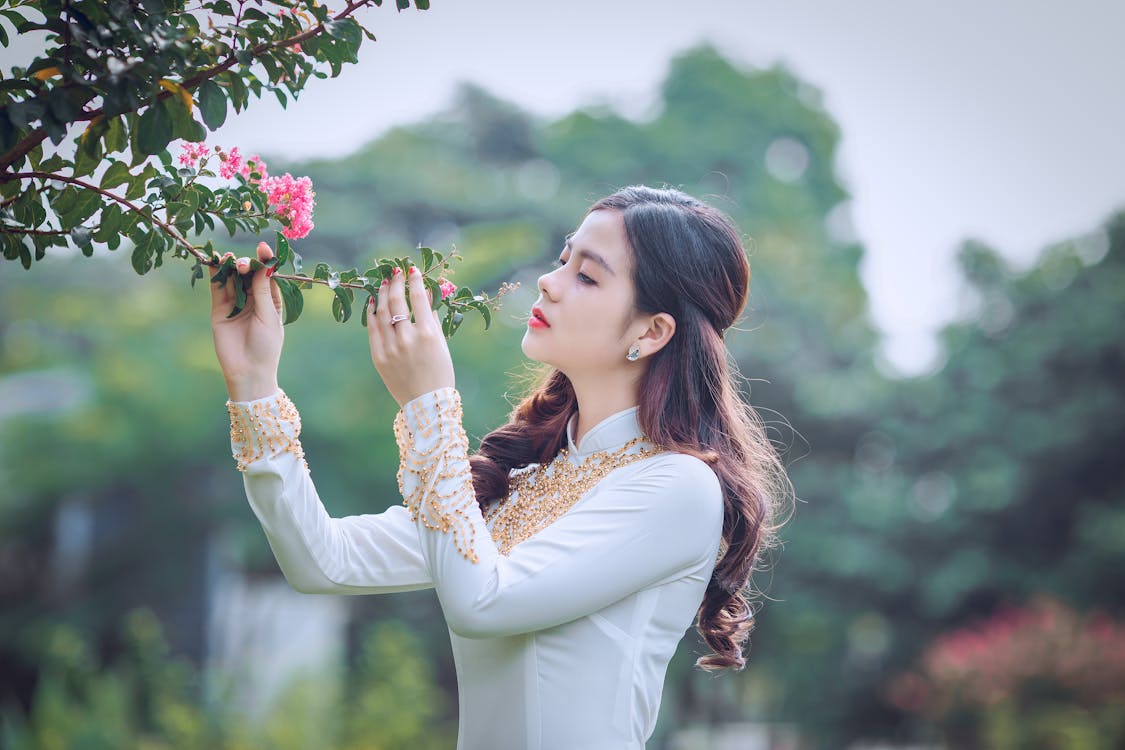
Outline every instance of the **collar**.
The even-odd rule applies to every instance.
[[[581,442],[581,448],[576,444],[573,437],[578,417],[577,413],[568,421],[567,430],[568,456],[574,459],[581,460],[596,452],[621,448],[627,441],[643,436],[637,417],[639,406],[634,406],[616,413],[604,419],[587,432]]]

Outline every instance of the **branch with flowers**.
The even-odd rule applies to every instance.
[[[162,265],[166,257],[193,259],[192,283],[208,274],[218,282],[237,272],[234,254],[218,252],[213,238],[199,244],[190,238],[214,234],[220,224],[232,237],[241,232],[259,233],[277,221],[277,256],[268,263],[285,299],[287,323],[297,319],[303,308],[302,291],[320,283],[333,290],[332,312],[340,322],[350,319],[357,293],[376,296],[380,281],[397,266],[406,270],[412,261],[406,257],[378,259],[369,270],[335,270],[323,262],[305,274],[301,257],[288,245],[311,232],[315,195],[308,177],[270,176],[262,159],[204,145],[206,134],[224,124],[229,108],[240,113],[253,97],[271,91],[284,107],[312,79],[338,75],[345,63],[354,63],[364,37],[374,41],[372,33],[355,19],[358,10],[381,5],[381,0],[349,0],[336,12],[315,0],[0,0],[0,48],[8,46],[12,34],[44,34],[47,52],[26,66],[0,72],[0,255],[29,269],[53,247],[75,247],[88,257],[100,246],[112,251],[130,244],[132,266],[140,275]],[[459,256],[420,248],[422,270],[436,306],[445,308],[444,333],[453,335],[470,309],[480,312],[487,328],[507,284],[493,297],[457,287],[447,278]],[[168,148],[176,139],[183,141],[177,165]],[[58,148],[74,130],[73,149]],[[399,11],[411,8],[411,0],[395,0]],[[428,0],[412,0],[415,9],[428,9]],[[244,303],[242,288],[234,315]]]

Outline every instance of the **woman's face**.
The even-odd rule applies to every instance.
[[[539,277],[538,284],[540,296],[534,307],[522,343],[523,352],[530,358],[555,367],[572,379],[585,373],[605,373],[607,369],[626,366],[625,356],[633,341],[644,329],[633,316],[634,293],[631,262],[623,220],[619,211],[597,210],[589,213],[576,232],[570,236],[560,255],[555,269]]]

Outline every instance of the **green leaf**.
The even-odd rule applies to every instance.
[[[292,259],[292,251],[287,240],[281,232],[276,232],[276,255],[278,262],[278,267],[283,267]]]
[[[122,151],[128,146],[128,137],[122,117],[118,116],[109,119],[105,139],[104,138],[106,154]]]
[[[138,147],[141,153],[149,155],[156,155],[165,149],[173,137],[173,123],[166,107],[158,103],[148,107],[140,117],[138,128],[137,141]]]
[[[249,97],[249,93],[241,76],[234,73],[226,73],[226,79],[229,84],[229,95],[230,101],[234,108],[235,112],[240,112],[247,102]]]
[[[83,190],[79,195],[74,207],[71,212],[69,217],[73,224],[79,224],[87,219],[95,213],[103,205],[101,196],[97,193],[91,190]]]
[[[236,292],[236,303],[226,318],[232,318],[238,315],[245,307],[247,300],[247,290],[245,285],[249,276],[240,276],[236,278],[235,288]]]
[[[199,98],[199,113],[209,128],[215,130],[226,121],[226,95],[215,81],[204,81],[195,92]]]
[[[153,268],[152,256],[157,232],[154,230],[147,233],[138,241],[134,240],[135,246],[131,258],[131,262],[134,269],[139,275],[143,275]]]
[[[192,273],[190,282],[193,289],[197,280],[204,278],[205,274],[202,262],[198,261],[192,266]]]
[[[362,307],[361,308],[361,313],[360,317],[362,326],[367,328],[367,317],[368,309],[375,297],[375,293],[368,287],[369,293],[367,299],[365,299]]]
[[[430,271],[433,266],[434,254],[431,248],[427,247],[422,247],[421,250],[423,262],[423,272],[425,273]]]
[[[57,196],[54,200],[50,202],[51,207],[56,213],[60,215],[68,213],[74,206],[77,200],[79,191],[75,188],[71,186],[67,186]],[[31,193],[29,192],[23,194],[30,197]]]
[[[286,279],[275,279],[280,289],[284,305],[284,324],[287,325],[297,320],[303,311],[303,295],[297,283],[291,281]]]
[[[198,192],[191,187],[186,187],[181,194],[180,199],[183,205],[181,209],[176,212],[176,220],[193,216],[199,207],[200,201],[200,196]]]
[[[103,176],[100,185],[104,189],[109,189],[128,182],[132,176],[127,165],[123,162],[117,160],[113,160]]]
[[[333,289],[334,295],[332,306],[332,312],[337,322],[345,323],[351,317],[354,298],[353,290],[341,287]]]

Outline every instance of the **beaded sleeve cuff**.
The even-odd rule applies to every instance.
[[[394,421],[394,431],[400,454],[400,467],[397,476],[404,503],[414,521],[420,520],[429,529],[452,534],[456,547],[467,560],[476,563],[480,561],[474,549],[475,529],[467,513],[476,505],[468,459],[468,441],[462,425],[462,407],[460,395],[453,387],[433,391],[408,402],[399,412]]]
[[[237,470],[244,473],[250,464],[260,459],[290,452],[308,468],[300,441],[301,421],[297,408],[280,388],[274,395],[248,402],[226,401],[231,424],[231,440],[232,454],[237,463]]]

